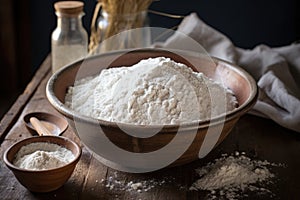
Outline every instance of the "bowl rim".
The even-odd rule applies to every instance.
[[[63,169],[67,167],[77,163],[79,160],[82,154],[82,150],[80,146],[75,142],[68,138],[63,136],[52,136],[46,135],[44,136],[32,136],[21,140],[14,143],[4,152],[3,159],[5,163],[8,167],[14,171],[24,172],[31,173],[38,173],[53,172],[57,170]],[[75,158],[70,162],[62,166],[54,168],[48,169],[37,170],[27,169],[22,168],[18,167],[11,162],[9,160],[7,156],[8,156],[9,152],[19,144],[31,140],[42,140],[40,141],[35,141],[31,143],[42,142],[46,142],[50,143],[52,142],[47,141],[47,138],[53,138],[67,142],[71,144],[76,148],[77,152],[74,156]],[[26,144],[26,145],[30,144],[30,143]],[[24,146],[23,144],[20,148],[23,146]],[[66,148],[68,147],[63,147]],[[17,151],[18,152],[20,149]]]
[[[86,60],[90,60],[112,55],[123,55],[124,53],[145,52],[170,52],[170,49],[166,49],[161,48],[157,49],[153,48],[143,48],[139,49],[123,50],[118,50],[99,54],[87,57],[76,61],[65,66],[54,73],[49,79],[46,85],[46,95],[48,100],[56,110],[63,114],[69,118],[82,122],[92,124],[100,124],[101,126],[114,127],[119,127],[120,124],[122,127],[131,128],[138,128],[147,129],[160,128],[163,126],[162,130],[178,130],[179,127],[184,130],[189,130],[197,128],[203,128],[207,127],[207,125],[211,126],[228,121],[235,118],[240,116],[248,111],[253,107],[256,102],[258,98],[258,87],[254,79],[247,71],[235,64],[230,62],[213,56],[201,54],[201,53],[183,50],[175,50],[171,49],[173,53],[174,52],[183,53],[187,55],[196,56],[194,55],[201,56],[212,59],[213,62],[218,63],[222,63],[226,65],[226,66],[240,75],[246,80],[251,88],[251,92],[249,96],[244,103],[233,110],[227,112],[209,119],[205,120],[196,120],[191,122],[187,122],[179,124],[153,125],[142,125],[119,122],[105,121],[107,120],[93,118],[82,114],[69,108],[56,97],[54,93],[54,84],[56,80],[62,74],[69,69],[76,68],[78,65]]]

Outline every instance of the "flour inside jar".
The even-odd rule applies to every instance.
[[[99,119],[110,121],[143,125],[164,124],[177,124],[200,120],[206,120],[232,110],[238,106],[237,100],[232,91],[221,84],[210,79],[200,72],[195,72],[189,67],[184,64],[175,62],[169,58],[161,57],[143,59],[133,66],[104,69],[99,75],[82,79],[75,82],[74,86],[69,88],[65,98],[65,104],[70,108],[84,115]]]

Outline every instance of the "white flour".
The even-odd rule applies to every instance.
[[[189,122],[197,120],[205,120],[232,110],[237,107],[237,101],[234,95],[229,89],[225,89],[222,85],[207,78],[204,74],[193,72],[192,69],[183,64],[175,62],[168,58],[161,57],[145,59],[130,67],[124,67],[105,69],[101,71],[100,75],[83,79],[76,82],[74,87],[70,87],[65,99],[66,105],[82,114],[96,118],[110,121],[139,124],[176,124],[184,122]]]
[[[81,45],[75,45],[77,44],[73,45],[52,45],[52,52],[51,50],[52,56],[52,71],[53,73],[66,65],[67,65],[77,60],[81,59],[85,57],[87,53],[87,47],[80,44]],[[67,56],[66,54],[67,51]]]
[[[71,151],[67,149],[56,144],[43,142],[35,142],[37,143],[32,143],[22,147],[17,153],[13,163],[15,165],[18,167],[31,170],[43,170],[55,168],[59,167],[72,161],[75,157]]]
[[[126,180],[122,180],[122,178],[118,176],[117,172],[115,172],[113,176],[109,176],[107,179],[103,179],[99,182],[103,184],[104,184],[106,188],[108,188],[111,190],[120,191],[135,192],[142,193],[147,192],[157,187],[160,187],[166,184],[170,184],[171,182],[174,186],[174,178],[172,177],[160,177],[160,179],[154,179],[136,180],[132,181]],[[95,181],[98,182],[98,180]]]
[[[116,172],[105,179],[101,179],[100,181],[96,180],[96,183],[100,183],[109,190],[145,193],[153,189],[157,189],[161,187],[166,187],[170,184],[180,190],[205,190],[209,192],[205,198],[210,200],[215,199],[247,199],[251,195],[257,196],[276,197],[267,187],[274,183],[275,174],[271,173],[271,169],[277,167],[286,167],[286,165],[273,163],[265,160],[264,161],[251,159],[244,153],[235,152],[235,155],[228,156],[227,154],[223,154],[222,157],[215,160],[205,166],[197,168],[196,171],[199,176],[199,179],[195,181],[189,189],[184,185],[178,183],[176,178],[174,177],[161,176],[157,178],[148,179],[144,177],[143,180],[131,180],[125,179]]]
[[[201,168],[196,169],[196,171],[200,177],[190,188],[190,190],[206,190],[211,191],[210,195],[211,199],[219,199],[221,195],[223,199],[238,199],[242,196],[244,191],[253,191],[268,194],[268,196],[273,196],[272,192],[258,185],[260,184],[266,184],[270,183],[270,179],[274,177],[274,174],[269,171],[268,166],[283,166],[266,161],[252,160],[244,155],[244,152],[241,156],[237,151],[235,156],[228,156],[226,155],[220,159],[216,159],[214,163],[210,163],[205,166]]]

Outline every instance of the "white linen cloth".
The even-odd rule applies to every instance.
[[[177,31],[183,34],[174,34],[163,43],[163,47],[172,48],[185,49],[190,50],[182,36],[184,34],[196,40],[210,55],[232,62],[240,66],[250,73],[257,82],[260,91],[259,99],[253,108],[250,113],[269,118],[273,120],[282,126],[298,132],[300,132],[300,44],[293,44],[278,48],[271,48],[265,45],[260,45],[251,50],[247,50],[237,47],[224,35],[206,24],[194,13],[184,18],[180,24]]]

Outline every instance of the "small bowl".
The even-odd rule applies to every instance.
[[[27,138],[16,143],[6,150],[4,154],[4,161],[7,167],[12,171],[19,182],[25,187],[29,190],[33,192],[49,192],[55,190],[59,188],[69,179],[73,172],[77,164],[80,159],[81,153],[81,148],[74,142],[69,139],[64,137],[50,136],[41,136],[37,137],[33,137]],[[13,161],[20,148],[26,145],[38,142],[44,142],[56,144],[71,150],[75,157],[74,160],[67,164],[63,166],[56,168],[44,170],[31,170],[20,168],[14,165]]]
[[[55,115],[49,113],[39,112],[31,112],[33,113],[29,113],[24,116],[23,120],[26,126],[26,127],[32,135],[38,135],[38,134],[35,129],[30,122],[30,118],[33,117],[34,117],[38,118],[41,122],[53,135],[57,135],[58,136],[62,134],[67,129],[68,125],[68,123],[66,119],[62,117],[59,117]]]

